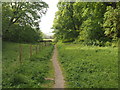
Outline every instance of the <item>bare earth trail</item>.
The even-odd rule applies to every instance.
[[[65,83],[64,78],[65,77],[63,77],[61,69],[59,64],[57,60],[57,53],[58,55],[57,50],[56,44],[54,47],[54,51],[52,59],[53,64],[55,71],[55,83],[54,88],[64,88],[64,81]]]

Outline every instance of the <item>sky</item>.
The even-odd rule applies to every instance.
[[[45,2],[49,5],[49,7],[46,14],[42,16],[40,24],[40,27],[41,31],[47,35],[53,35],[52,31],[54,30],[52,28],[51,30],[53,23],[53,21],[55,16],[55,12],[58,10],[57,7],[58,0],[41,0]]]

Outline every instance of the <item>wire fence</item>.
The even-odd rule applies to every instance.
[[[18,55],[19,59],[19,61],[21,64],[23,60],[27,58],[31,58],[33,55],[38,53],[38,51],[39,53],[41,49],[44,49],[44,47],[48,46],[52,43],[50,42],[41,42],[37,44],[30,44],[26,46],[22,44],[19,44],[19,55],[18,53],[19,57]],[[24,51],[26,50],[29,52]]]

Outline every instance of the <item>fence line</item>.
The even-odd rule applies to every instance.
[[[21,64],[22,62],[22,45],[20,43],[19,48],[19,60]]]
[[[29,52],[28,53],[30,54],[28,54],[30,59],[32,56],[32,55],[37,54],[38,54],[39,51],[40,53],[40,49],[45,46],[45,47],[50,45],[50,42],[46,43],[48,42],[42,42],[38,44],[31,44],[28,46],[29,50]],[[19,44],[19,62],[22,63],[23,61],[22,62],[23,58],[23,47],[25,47],[21,44]]]

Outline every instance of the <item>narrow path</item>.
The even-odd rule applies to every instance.
[[[65,80],[64,82],[64,77],[63,77],[61,69],[57,60],[57,48],[55,44],[54,49],[54,53],[52,59],[53,64],[55,71],[55,83],[54,88],[64,88],[64,84]]]

